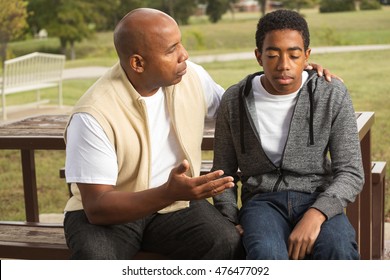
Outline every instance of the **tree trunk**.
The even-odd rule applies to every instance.
[[[234,22],[235,18],[235,8],[233,3],[231,1],[229,4],[229,9],[232,15],[232,19]]]
[[[67,42],[64,38],[60,38],[61,52],[62,54],[66,56],[66,48]]]
[[[75,50],[74,41],[71,41],[70,44],[70,58],[71,60],[75,60],[76,58],[76,54]]]
[[[260,4],[261,12],[262,16],[264,16],[266,12],[267,0],[260,0]]]

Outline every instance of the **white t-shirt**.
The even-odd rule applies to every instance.
[[[67,131],[67,143],[65,169],[66,171],[66,181],[69,183],[80,183],[99,184],[116,185],[118,172],[116,153],[114,148],[108,139],[103,129],[91,115],[86,113],[77,113],[72,118]],[[151,140],[152,162],[150,187],[156,187],[161,185],[167,181],[170,171],[174,167],[184,159],[184,154],[180,147],[178,140],[169,117],[164,95],[161,89],[155,95],[148,97],[143,97],[146,105],[148,116],[149,131]],[[206,102],[208,106],[207,118],[215,118],[224,89],[213,81],[209,74],[200,66],[191,62],[187,61],[188,65],[194,67],[201,81],[204,90]]]
[[[254,97],[258,123],[260,137],[263,149],[271,161],[277,166],[279,166],[287,139],[290,123],[298,95],[299,90],[290,94],[284,95],[274,95],[267,92],[261,83],[261,76],[258,76],[252,80],[252,88],[254,93]],[[301,88],[307,79],[309,74],[305,71],[303,71]]]

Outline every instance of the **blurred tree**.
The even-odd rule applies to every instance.
[[[283,6],[284,8],[293,9],[297,11],[298,12],[300,12],[301,8],[310,7],[312,7],[319,3],[319,0],[281,0],[279,1],[283,3]]]
[[[320,3],[320,13],[340,12],[349,11],[356,11],[355,0],[321,0]]]
[[[117,5],[112,5],[112,12],[106,13],[107,24],[106,25],[102,30],[110,30],[110,31],[114,29],[119,20],[129,12],[134,9],[142,7],[147,7],[147,1],[145,0],[114,0],[120,3],[116,6]],[[101,1],[110,5],[113,3],[107,1]]]
[[[62,54],[67,54],[67,46],[70,45],[70,59],[75,59],[76,56],[74,46],[75,42],[79,42],[86,38],[93,36],[97,26],[103,26],[107,19],[103,14],[108,11],[112,10],[120,3],[117,1],[111,1],[111,6],[107,4],[105,0],[30,0],[28,4],[28,11],[32,14],[29,18],[29,23],[33,30],[38,31],[43,28],[48,31],[49,36],[58,37],[60,41]]]
[[[266,12],[267,4],[267,0],[258,0],[260,7],[261,15],[264,16]]]
[[[209,0],[207,1],[208,3],[206,9],[206,14],[208,15],[209,19],[212,23],[216,23],[217,22],[221,19],[223,14],[226,13],[230,6],[230,1],[228,0]]]
[[[158,9],[168,14],[176,20],[179,24],[184,25],[188,24],[190,16],[194,14],[196,8],[199,1],[195,0],[146,0],[145,5],[152,8]]]
[[[231,12],[233,20],[235,17],[235,8],[234,4],[238,2],[238,0],[229,0],[228,3],[229,1],[228,6],[228,10]]]
[[[374,10],[381,9],[382,7],[380,1],[376,0],[360,0],[360,4],[359,6],[360,10]]]
[[[28,3],[22,0],[0,0],[0,51],[1,65],[4,70],[4,62],[7,58],[7,52],[8,42],[14,39],[23,34],[24,30],[28,27],[27,20],[26,20],[28,16],[26,7]]]
[[[108,1],[100,0],[87,0],[87,2],[89,2],[94,5],[95,5],[96,12],[99,16],[95,16],[93,17],[95,21],[93,24],[95,25],[96,31],[99,31],[111,29],[109,25],[110,19],[111,18],[115,15],[117,10],[119,9],[121,2],[121,0],[112,0]]]

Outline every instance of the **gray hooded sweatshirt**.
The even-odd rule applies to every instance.
[[[230,87],[223,96],[216,121],[214,151],[213,170],[222,169],[226,176],[233,176],[242,183],[241,194],[242,206],[256,194],[279,191],[296,191],[308,193],[321,192],[312,206],[320,211],[329,219],[342,212],[349,202],[353,202],[361,190],[364,182],[364,175],[356,119],[351,99],[349,94],[343,83],[336,79],[329,83],[322,77],[318,77],[314,71],[309,71],[309,77],[299,92],[290,124],[289,132],[280,165],[276,167],[263,150],[260,137],[252,87],[252,81],[254,77],[259,78],[260,72],[248,76],[237,84]],[[214,206],[233,223],[238,223],[237,184],[235,188],[227,190],[214,198]],[[240,179],[236,174],[240,171]]]

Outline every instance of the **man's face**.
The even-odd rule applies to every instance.
[[[263,68],[265,75],[261,81],[264,87],[270,94],[281,95],[293,93],[300,88],[302,81],[302,72],[310,55],[310,48],[305,53],[302,35],[298,31],[287,29],[285,30],[276,30],[266,34],[262,50],[255,49],[255,52],[258,62]]]
[[[185,62],[188,58],[188,54],[181,42],[181,34],[177,25],[172,21],[168,21],[163,24],[156,27],[154,31],[148,36],[148,44],[147,51],[143,56],[145,60],[144,70],[149,83],[156,88],[173,85],[181,81],[182,77],[186,72],[186,64]]]

